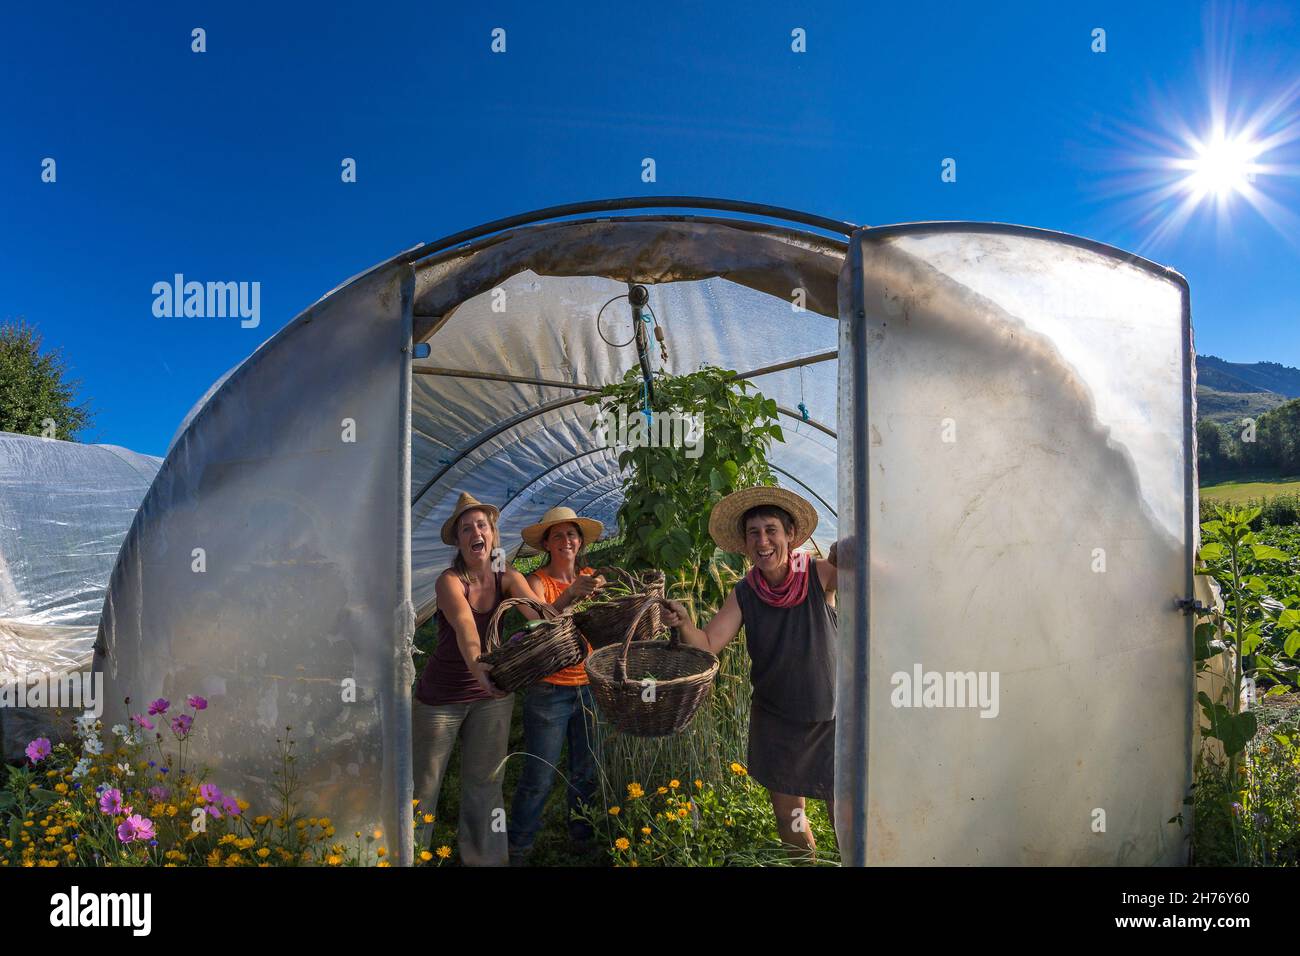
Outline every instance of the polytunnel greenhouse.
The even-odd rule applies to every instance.
[[[51,677],[89,671],[106,589],[116,556],[136,511],[162,461],[113,445],[86,444],[0,432],[0,683],[16,689],[18,683],[42,674]],[[5,759],[20,759],[26,744],[39,734],[58,739],[68,733],[49,707],[0,706],[0,741]]]
[[[558,503],[613,526],[623,487],[615,453],[596,442],[587,397],[639,365],[680,375],[708,364],[734,370],[778,404],[785,440],[771,449],[778,482],[812,501],[820,516],[813,547],[838,546],[840,575],[836,761],[837,827],[845,862],[884,864],[1174,864],[1184,854],[1174,816],[1192,779],[1192,619],[1177,604],[1192,595],[1195,513],[1193,376],[1188,289],[1178,273],[1093,241],[1019,226],[954,222],[865,227],[748,203],[671,197],[586,203],[506,219],[403,252],[326,294],[215,384],[183,424],[127,535],[111,577],[97,657],[113,700],[204,694],[213,704],[193,754],[249,800],[267,797],[277,759],[273,739],[292,726],[306,804],[327,807],[341,830],[382,828],[399,860],[410,861],[412,631],[433,613],[434,581],[453,556],[438,534],[461,490],[500,507],[503,543]],[[997,705],[984,711],[936,706],[898,694],[899,677],[933,671],[996,675]],[[664,340],[638,352],[626,297],[639,284]]]

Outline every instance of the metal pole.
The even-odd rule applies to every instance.
[[[838,750],[837,775],[843,779],[848,795],[850,842],[845,862],[853,866],[866,866],[868,852],[870,653],[870,615],[869,594],[870,562],[868,481],[870,472],[869,451],[867,336],[863,282],[862,237],[857,233],[849,240],[851,304],[847,333],[850,340],[852,468],[849,478],[852,511],[851,538],[851,612],[847,617],[852,628],[849,634],[840,636],[841,651],[840,664],[849,663],[847,707],[836,711],[846,719],[847,747]]]

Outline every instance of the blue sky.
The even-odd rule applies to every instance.
[[[6,5],[0,23],[0,320],[23,316],[65,352],[98,416],[86,438],[161,455],[183,415],[214,379],[338,282],[403,249],[494,218],[563,202],[626,195],[708,195],[785,205],[863,224],[955,218],[1017,222],[1095,237],[1175,267],[1191,281],[1198,350],[1238,361],[1272,360],[1300,366],[1300,248],[1283,225],[1238,202],[1229,221],[1206,208],[1162,235],[1141,214],[1157,208],[1148,198],[1120,194],[1137,156],[1152,153],[1145,135],[1182,123],[1197,132],[1209,121],[1210,88],[1230,77],[1228,115],[1244,116],[1277,98],[1300,64],[1300,11],[1285,3],[1210,8],[1191,3],[988,4],[768,3],[732,4],[293,4]],[[155,318],[151,288],[179,272],[193,279],[260,281],[262,324],[246,330],[233,319]],[[1255,181],[1283,211],[1300,208],[1295,178],[1270,172]],[[1260,161],[1300,164],[1291,142]],[[340,182],[341,158],[357,158],[358,182]],[[507,53],[490,52],[492,28],[506,28]],[[1270,128],[1294,120],[1297,104],[1284,101]],[[641,182],[641,158],[657,160],[657,183]],[[207,30],[207,53],[190,52],[193,27]],[[40,182],[44,157],[57,159],[57,183]],[[807,31],[807,53],[789,50],[794,27]],[[940,181],[944,157],[957,159],[957,182]],[[1090,50],[1094,27],[1106,29],[1106,53]]]

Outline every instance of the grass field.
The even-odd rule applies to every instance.
[[[1243,479],[1224,481],[1199,487],[1202,498],[1212,498],[1219,501],[1235,503],[1245,502],[1250,499],[1269,498],[1284,494],[1300,494],[1300,476],[1285,478],[1273,478],[1262,480]]]

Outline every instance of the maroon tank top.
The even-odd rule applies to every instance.
[[[435,615],[437,626],[437,643],[427,662],[416,690],[416,698],[427,705],[459,704],[491,699],[470,671],[461,653],[455,631],[440,608]],[[495,592],[492,608],[481,613],[471,605],[471,610],[481,642],[486,642],[487,626],[501,599],[501,572],[495,573]],[[464,587],[468,602],[468,585]]]

